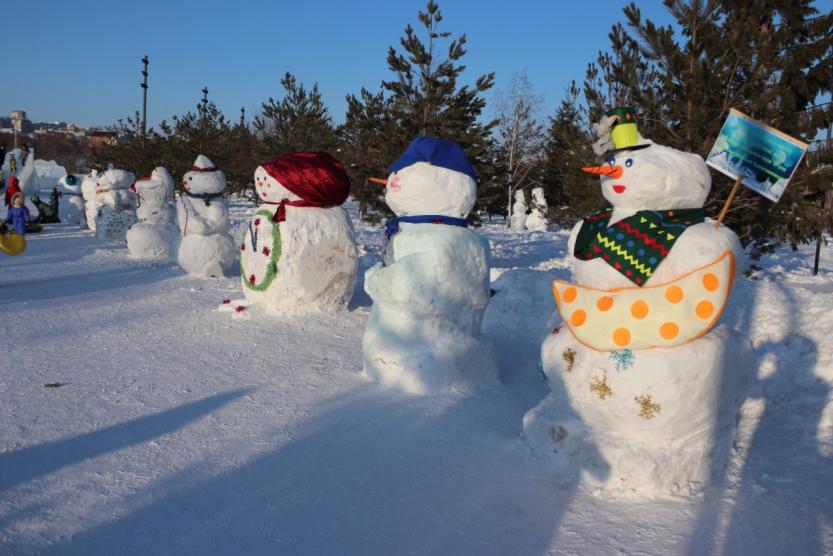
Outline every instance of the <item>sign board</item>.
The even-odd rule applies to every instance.
[[[775,202],[779,200],[805,153],[809,145],[751,118],[732,108],[706,161],[710,167],[736,180],[741,177],[743,185]]]

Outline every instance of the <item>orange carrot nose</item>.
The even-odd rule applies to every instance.
[[[618,165],[610,165],[606,166],[587,167],[583,168],[582,167],[582,171],[588,173],[601,175],[613,178],[618,178],[622,176],[623,172],[623,168]]]
[[[369,177],[368,180],[370,182],[382,185],[387,185],[387,179],[373,177]]]

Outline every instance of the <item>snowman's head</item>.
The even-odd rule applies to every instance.
[[[148,203],[161,205],[168,201],[173,197],[174,181],[169,171],[163,167],[157,167],[153,171],[150,177],[136,181],[133,188],[142,203]]]
[[[96,185],[98,189],[120,190],[127,189],[135,182],[135,176],[130,172],[123,170],[112,168],[110,168],[98,177]]]
[[[259,197],[265,202],[278,203],[285,199],[289,201],[300,200],[299,196],[293,193],[286,188],[261,165],[257,167],[254,174],[255,184],[255,189]]]
[[[476,182],[472,177],[464,173],[431,164],[427,162],[416,162],[389,175],[386,187],[385,202],[397,216],[429,215],[440,215],[461,218],[467,217],[476,200]]]
[[[200,154],[195,161],[191,171],[187,172],[182,179],[182,183],[184,187],[189,193],[200,194],[213,194],[222,192],[226,187],[226,179],[224,173],[216,169],[211,161],[205,156]]]
[[[386,183],[385,202],[397,216],[438,215],[464,218],[470,213],[476,199],[476,185],[473,168],[461,147],[453,141],[426,136],[419,136],[413,140],[406,150],[389,168],[391,172]]]
[[[624,150],[610,154],[606,162],[601,166],[583,169],[587,172],[601,175],[602,195],[610,202],[614,209],[638,210],[660,210],[690,208],[699,208],[703,206],[711,188],[711,178],[704,160],[698,155],[681,151],[662,145],[653,144],[637,150]]]

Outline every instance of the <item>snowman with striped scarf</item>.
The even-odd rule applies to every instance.
[[[554,296],[562,321],[542,343],[541,363],[552,392],[524,417],[524,433],[533,450],[548,459],[563,477],[578,477],[581,470],[592,487],[651,495],[663,493],[687,494],[702,489],[722,466],[732,443],[735,421],[755,367],[750,341],[718,319],[727,303],[743,252],[736,234],[705,217],[703,207],[711,187],[710,174],[702,157],[653,143],[640,136],[632,108],[612,109],[596,127],[601,139],[593,148],[606,162],[583,170],[600,176],[602,193],[611,206],[587,217],[573,228],[567,245],[574,268],[573,281],[553,283]]]
[[[358,264],[357,250],[349,217],[341,206],[350,193],[350,181],[342,165],[326,152],[297,152],[283,155],[259,165],[254,174],[256,191],[263,203],[252,216],[240,247],[241,277],[245,300],[230,300],[219,307],[223,311],[233,311],[238,315],[253,303],[269,312],[281,314],[317,311],[335,311],[345,309],[353,294]]]
[[[476,186],[474,170],[462,149],[454,142],[421,135],[415,139],[401,157],[388,168],[391,172],[386,181],[385,202],[396,215],[385,227],[386,246],[383,260],[365,273],[365,289],[374,302],[363,338],[364,371],[370,378],[408,393],[419,394],[446,392],[450,389],[465,389],[496,380],[497,373],[492,352],[480,330],[481,322],[490,297],[489,246],[486,240],[467,228],[467,217],[476,200]]]

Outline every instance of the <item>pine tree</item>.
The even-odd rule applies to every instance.
[[[579,102],[579,89],[574,81],[567,88],[560,104],[550,122],[549,132],[546,146],[545,164],[542,180],[546,195],[550,202],[552,219],[563,225],[570,225],[579,219],[603,207],[605,202],[600,193],[598,179],[582,172],[581,168],[589,165],[595,157],[591,147],[592,139],[587,131],[590,126],[585,109]]]
[[[369,177],[385,177],[387,173],[386,166],[400,154],[390,139],[398,133],[390,114],[390,101],[386,99],[383,92],[372,93],[363,87],[358,98],[353,95],[347,95],[348,108],[345,121],[338,131],[341,146],[339,153],[351,178],[352,186],[351,191],[353,196],[359,203],[359,213],[362,218],[367,218],[371,210],[386,212],[383,200],[383,187],[368,181]]]
[[[833,115],[833,106],[806,115],[807,109],[833,88],[833,13],[819,15],[809,0],[737,2],[726,0],[663,0],[679,28],[659,26],[644,19],[634,3],[624,9],[627,27],[617,24],[611,33],[611,54],[603,54],[587,71],[584,90],[592,118],[597,118],[603,107],[626,104],[636,107],[644,135],[660,143],[706,156],[732,106],[795,137],[810,141]],[[794,245],[816,237],[821,226],[829,231],[833,226],[820,215],[818,199],[831,184],[831,169],[819,170],[802,163],[781,201],[775,204],[743,187],[726,220],[746,242],[754,242],[762,250],[783,239]],[[714,183],[707,210],[716,215],[726,198],[732,181],[713,173]]]
[[[473,86],[457,84],[465,68],[460,62],[466,53],[466,34],[450,41],[444,56],[440,53],[440,42],[450,37],[452,33],[439,31],[442,15],[438,5],[430,0],[425,9],[417,14],[425,35],[424,42],[410,25],[405,26],[405,35],[400,41],[403,53],[390,46],[387,57],[388,68],[395,74],[395,79],[382,82],[382,88],[389,93],[389,113],[397,132],[390,137],[391,147],[400,154],[416,135],[430,135],[455,141],[465,150],[475,168],[481,184],[492,179],[489,156],[492,130],[496,122],[479,123],[486,102],[480,95],[491,88],[494,82],[494,73],[477,77]]]
[[[261,138],[261,157],[266,160],[284,153],[302,151],[334,151],[337,145],[337,139],[332,120],[321,96],[317,83],[308,90],[288,71],[280,82],[286,92],[280,102],[271,97],[262,106],[262,114],[255,118],[254,126]]]

